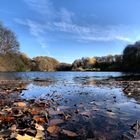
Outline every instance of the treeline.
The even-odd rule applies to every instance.
[[[44,56],[39,56],[32,59],[31,59],[25,54],[20,52],[20,45],[15,35],[11,30],[7,28],[1,23],[0,24],[0,71],[72,71],[122,71],[135,71],[140,72],[140,42],[136,42],[135,44],[129,45],[125,48],[122,55],[110,55],[102,57],[87,57],[76,60],[71,64],[63,63],[61,63],[55,59],[50,57]]]
[[[95,57],[89,58],[89,57],[76,60],[74,62],[72,65],[72,70],[76,70],[98,71],[121,71],[140,72],[140,41],[139,41],[134,44],[131,44],[127,46],[126,47],[124,50],[122,55],[110,55],[102,57]]]
[[[93,71],[115,71],[113,70],[117,71],[121,71],[122,69],[122,55],[107,55],[109,56],[99,57],[88,57],[76,60],[74,62],[72,65],[72,70],[76,70],[76,71],[80,70]]]

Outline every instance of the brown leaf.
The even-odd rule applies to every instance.
[[[22,102],[17,102],[17,106],[22,107],[26,107],[26,103]]]
[[[0,120],[3,121],[10,121],[16,119],[14,117],[10,116],[0,116]]]
[[[44,118],[43,118],[39,116],[35,116],[33,119],[37,122],[44,123],[45,123],[45,122]]]
[[[70,137],[74,137],[78,136],[76,133],[69,130],[64,130],[63,128],[62,133],[63,133],[68,136]]]
[[[34,115],[39,114],[40,110],[35,108],[34,108],[31,110],[31,114]]]
[[[50,119],[50,123],[51,127],[52,125],[56,125],[62,123],[64,123],[64,120],[62,119],[52,119],[51,121]]]
[[[60,132],[61,130],[61,128],[57,126],[53,125],[54,126],[49,126],[47,129],[48,132],[52,134],[56,134]]]
[[[72,116],[68,114],[67,114],[64,116],[66,121],[67,120],[68,120],[72,118]]]

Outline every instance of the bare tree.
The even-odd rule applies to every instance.
[[[0,23],[0,54],[13,53],[14,52],[15,53],[19,52],[19,43],[16,38],[15,34],[10,30],[8,28],[4,27],[2,23]]]

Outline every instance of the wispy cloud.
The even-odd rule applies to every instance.
[[[73,23],[73,20],[72,19],[74,15],[74,13],[67,10],[68,9],[62,8],[61,7],[60,12],[57,13],[59,13],[60,21],[66,23]]]
[[[125,28],[127,27],[123,25],[110,26],[104,27],[94,25],[86,27],[87,26],[81,26],[73,23],[59,22],[54,22],[53,25],[54,25],[53,29],[55,29],[59,31],[70,33],[76,36],[79,40],[90,41],[110,41],[117,40],[122,41],[131,42],[131,39],[130,34],[132,33],[130,29],[128,30],[129,27]]]
[[[74,19],[77,18],[76,13],[74,13],[70,11],[63,7],[57,10],[55,9],[51,0],[24,0],[25,2],[29,7],[31,9],[46,17],[45,19],[44,17],[44,22],[42,23],[36,21],[36,22],[30,19],[24,20],[15,19],[16,22],[29,28],[30,32],[33,36],[35,36],[42,46],[46,46],[42,44],[46,44],[46,39],[44,38],[45,34],[45,33],[52,32],[64,32],[71,35],[71,37],[73,37],[78,41],[84,41],[88,42],[99,41],[119,41],[130,42],[134,40],[132,38],[133,28],[125,25],[110,25],[102,27],[97,25],[88,25],[90,26],[84,25],[80,25],[76,23]],[[48,17],[55,17],[52,19],[53,18],[48,19]]]
[[[29,30],[30,34],[34,36],[40,45],[41,48],[45,49],[45,50],[49,56],[51,55],[49,51],[48,50],[48,46],[46,40],[45,36],[44,38],[45,34],[45,29],[46,27],[41,25],[41,24],[38,23],[28,19],[27,20],[15,19],[15,22],[21,25],[22,25],[26,26]]]
[[[53,12],[54,11],[53,6],[50,0],[24,0],[24,1],[29,7],[31,9],[39,13],[49,17],[52,16]]]

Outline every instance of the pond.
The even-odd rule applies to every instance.
[[[76,139],[87,139],[87,138],[91,139],[95,138],[100,139],[105,139],[109,140],[114,139],[123,139],[123,136],[133,138],[132,133],[136,133],[132,130],[132,126],[138,121],[140,121],[140,106],[139,102],[132,97],[127,96],[123,91],[123,87],[114,85],[114,84],[110,85],[104,84],[98,84],[98,82],[108,79],[127,75],[120,72],[13,72],[11,73],[0,73],[0,80],[13,80],[17,79],[23,81],[29,81],[25,86],[26,90],[24,90],[18,95],[20,99],[26,100],[24,99],[33,100],[45,100],[47,101],[53,99],[58,105],[54,104],[55,108],[57,105],[57,108],[68,107],[67,109],[61,109],[66,113],[70,114],[72,117],[71,119],[63,124],[60,124],[60,127],[74,131],[81,136]],[[65,137],[61,137],[61,139],[65,139]]]

